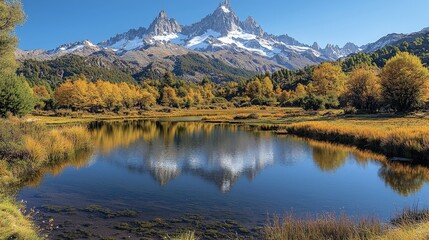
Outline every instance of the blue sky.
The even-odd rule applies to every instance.
[[[389,33],[408,33],[418,31],[425,27],[429,27],[429,0],[270,0],[230,0],[233,8],[238,16],[243,20],[250,15],[269,33],[278,34],[287,34],[306,44],[311,44],[316,40],[322,47],[329,43],[343,45],[349,41],[360,45],[375,41]],[[185,25],[198,21],[213,11],[223,0],[22,0],[28,18],[26,23],[17,29],[21,49],[52,49],[61,44],[88,39],[96,43],[133,28],[137,28],[141,26],[147,27],[161,10],[166,10],[168,15],[177,19],[180,24]]]

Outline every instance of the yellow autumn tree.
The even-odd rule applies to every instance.
[[[88,88],[88,105],[91,112],[95,112],[103,108],[104,108],[105,105],[98,89],[95,83],[89,83]]]
[[[274,87],[272,82],[269,76],[266,76],[262,81],[262,93],[266,98],[270,98],[274,96]]]
[[[73,108],[81,110],[88,109],[89,107],[89,98],[90,100],[88,89],[88,83],[86,79],[80,79],[73,82],[73,89],[71,99],[70,99],[72,107]]]
[[[324,96],[339,96],[343,93],[345,84],[345,75],[340,66],[329,63],[321,63],[314,71],[312,77],[314,90],[314,94]]]
[[[253,80],[248,82],[246,86],[246,95],[252,99],[254,99],[262,97],[263,93],[263,88],[262,84],[260,80],[256,78],[256,79]]]
[[[130,108],[134,106],[135,104],[133,96],[133,92],[130,87],[127,83],[120,83],[118,86],[122,101],[122,106],[124,106],[126,108]]]
[[[177,96],[176,91],[174,88],[170,87],[164,87],[162,92],[162,96],[161,103],[163,106],[176,107],[179,105],[179,100]]]
[[[37,109],[41,109],[45,108],[46,104],[51,98],[50,94],[46,88],[45,86],[37,86],[37,85],[33,87],[33,95],[35,99],[36,103],[35,108]]]
[[[148,109],[153,106],[156,105],[156,100],[155,96],[146,89],[141,89],[143,90],[138,91],[137,96],[137,104],[140,108],[141,109]]]
[[[365,67],[354,69],[349,75],[348,80],[346,86],[346,90],[345,97],[348,103],[349,104],[357,109],[364,110],[372,112],[376,111],[379,105],[381,98],[381,90],[380,79],[377,75],[375,71]]]
[[[57,106],[61,108],[71,108],[72,106],[73,89],[74,87],[71,81],[69,80],[67,80],[67,81],[57,87],[55,91],[55,98]]]
[[[302,98],[308,95],[308,93],[305,87],[305,86],[300,83],[299,83],[296,88],[294,92],[292,94],[294,98]]]
[[[416,56],[405,52],[401,52],[387,62],[380,74],[381,78],[382,97],[385,102],[388,103],[391,108],[397,111],[409,111],[420,105],[424,101],[425,93],[425,88],[429,78],[429,74],[428,69],[423,66],[421,59]]]

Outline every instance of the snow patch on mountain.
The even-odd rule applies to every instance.
[[[155,41],[162,42],[169,42],[179,38],[179,35],[175,33],[171,33],[171,34],[162,35],[154,36],[151,38]]]
[[[130,40],[122,39],[114,44],[107,47],[112,49],[115,51],[128,51],[136,49],[141,47],[144,46],[144,39],[140,38],[136,38],[132,40]]]
[[[231,13],[231,10],[225,6],[223,5],[222,4],[221,9],[226,13]]]
[[[221,36],[221,34],[212,30],[213,29],[208,29],[207,32],[200,36],[197,36],[190,39],[187,43],[185,47],[186,47],[193,50],[198,49],[203,49],[207,47],[209,45],[206,43],[204,43],[207,39],[211,37],[216,38],[220,36]]]

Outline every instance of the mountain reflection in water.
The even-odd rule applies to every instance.
[[[45,174],[57,175],[70,165],[79,168],[86,167],[97,161],[104,161],[134,173],[144,174],[149,173],[162,187],[182,174],[188,174],[199,177],[214,184],[223,192],[229,192],[242,175],[250,180],[254,179],[262,170],[274,164],[293,165],[308,158],[307,153],[311,153],[311,158],[319,170],[328,173],[333,173],[339,169],[350,159],[363,167],[371,161],[380,164],[379,177],[398,194],[406,196],[416,193],[429,181],[429,172],[428,168],[387,162],[382,156],[346,147],[288,136],[275,136],[272,132],[246,131],[242,126],[226,124],[214,124],[194,122],[125,121],[127,122],[92,122],[89,127],[92,133],[95,146],[93,152],[80,152],[75,158],[68,161],[49,166],[26,184],[35,188],[41,182]]]

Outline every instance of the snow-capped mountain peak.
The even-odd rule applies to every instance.
[[[97,51],[102,49],[88,40],[83,40],[85,41],[81,41],[67,44],[62,45],[57,48],[53,50],[47,51],[50,53],[48,54],[64,53],[81,52],[86,50],[93,51]]]
[[[120,57],[128,52],[136,50],[146,50],[152,47],[165,48],[166,52],[170,52],[177,48],[179,52],[196,51],[215,54],[219,52],[237,53],[265,59],[264,61],[271,61],[289,68],[298,68],[328,60],[334,60],[361,50],[356,45],[349,43],[343,48],[328,44],[324,50],[316,43],[311,46],[304,44],[285,34],[278,36],[266,33],[254,18],[250,16],[243,21],[239,19],[230,5],[229,0],[225,0],[211,13],[198,22],[188,26],[181,26],[174,18],[170,18],[165,11],[161,11],[147,29],[143,27],[120,34],[96,45],[86,41],[64,45],[48,53],[53,54],[60,52],[70,53],[79,52],[92,53],[102,50],[112,50]]]
[[[223,13],[227,13],[227,14],[232,12],[232,10],[231,6],[229,2],[229,0],[225,0],[224,2],[220,4],[219,8],[225,12]]]

